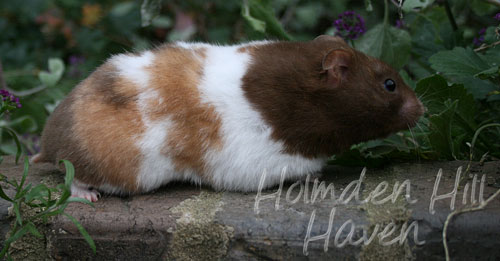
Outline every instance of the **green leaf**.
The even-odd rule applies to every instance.
[[[476,74],[473,76],[482,79],[494,78],[500,76],[500,72],[499,67],[498,65],[494,66],[490,67],[492,68],[487,69]]]
[[[20,212],[19,205],[18,203],[14,203],[13,206],[13,210],[16,216],[16,222],[20,225],[22,225],[22,217]]]
[[[86,199],[74,197],[70,197],[66,202],[68,203],[77,202],[86,204],[91,206],[94,207],[94,204],[90,201]]]
[[[497,4],[492,4],[488,1],[480,0],[468,0],[468,4],[474,13],[479,16],[487,16],[491,15],[494,11],[498,12],[498,9]],[[495,2],[493,3],[497,3],[499,2]]]
[[[21,191],[16,197],[16,199],[19,199],[24,197],[30,190],[32,186],[31,183],[29,184],[23,189]]]
[[[482,58],[488,62],[491,66],[500,66],[500,45],[496,45],[496,46],[490,48],[486,50],[487,51],[483,54],[477,54]],[[496,39],[496,34],[494,35],[495,39]]]
[[[4,243],[4,249],[3,247],[1,254],[0,252],[0,257],[3,257],[6,253],[8,249],[8,246],[11,246],[9,245],[23,236],[27,233],[29,229],[27,226],[24,226],[13,235],[6,239],[6,240]]]
[[[66,203],[68,199],[71,195],[70,189],[74,178],[74,167],[70,161],[64,159],[59,161],[60,164],[63,163],[65,167],[66,172],[65,179],[65,183],[63,188],[63,192],[60,198],[56,204],[56,205],[60,205]]]
[[[373,8],[371,0],[365,0],[365,5],[366,11],[370,12],[373,11]]]
[[[389,33],[392,42],[390,47],[394,50],[394,56],[391,61],[388,58],[387,62],[395,68],[398,69],[402,68],[403,66],[407,64],[410,58],[411,52],[411,37],[407,31],[396,28],[391,26],[389,29]]]
[[[400,70],[399,73],[401,77],[407,85],[414,89],[416,88],[416,83],[408,74],[405,70]]]
[[[487,62],[477,55],[473,50],[469,48],[465,49],[461,47],[456,47],[452,50],[441,51],[430,57],[431,67],[437,71],[451,77],[464,76],[474,76],[474,75],[490,68]]]
[[[115,16],[120,17],[124,16],[133,11],[136,6],[134,2],[132,1],[128,2],[124,2],[114,5],[110,12],[111,15]]]
[[[316,2],[312,2],[304,5],[298,6],[295,10],[295,19],[294,23],[301,27],[299,28],[309,29],[313,29],[317,25],[318,21],[321,18],[317,14],[321,13],[324,7],[320,4]]]
[[[95,244],[93,240],[84,228],[75,218],[70,215],[66,213],[63,213],[63,215],[69,218],[75,225],[84,238],[91,248],[93,251],[95,255],[96,252],[96,248]]]
[[[22,151],[21,143],[19,141],[17,135],[14,130],[11,129],[7,127],[0,127],[1,128],[5,130],[13,139],[16,145],[17,151],[16,149],[16,154],[15,163],[17,164],[21,155]]]
[[[172,25],[172,19],[166,16],[157,16],[157,17],[153,19],[151,23],[154,27],[161,28],[170,28]]]
[[[142,25],[143,27],[148,26],[150,25],[152,20],[159,15],[161,9],[162,1],[163,0],[143,0],[143,2],[141,6],[141,15]]]
[[[30,202],[36,199],[40,199],[48,196],[49,190],[44,184],[39,184],[29,191],[25,197],[25,201],[28,202]]]
[[[23,173],[21,181],[19,185],[19,189],[20,188],[22,189],[26,180],[28,174],[29,168],[29,161],[28,157],[25,157],[24,160],[24,164]]]
[[[27,132],[31,133],[35,132],[38,128],[37,124],[33,117],[29,115],[25,115],[8,121],[0,121],[0,127],[6,127],[15,128],[19,130],[21,132]]]
[[[242,10],[242,14],[243,18],[245,18],[252,28],[257,31],[263,33],[265,33],[266,29],[266,24],[265,22],[255,18],[251,16],[249,6],[248,8],[248,4],[244,4]]]
[[[63,62],[61,59],[57,58],[50,58],[48,62],[49,69],[51,73],[54,73],[59,75],[60,77],[64,71],[65,67]]]
[[[437,114],[447,109],[446,102],[449,101],[457,101],[457,106],[456,111],[458,115],[457,120],[464,131],[472,135],[477,126],[474,119],[477,111],[475,101],[472,95],[461,85],[456,84],[449,86],[445,78],[439,75],[433,75],[433,76],[420,80],[417,84],[415,91],[422,101],[428,110],[428,114]]]
[[[292,37],[286,33],[279,21],[277,20],[273,10],[269,2],[261,0],[248,0],[243,2],[241,12],[241,14],[254,30],[274,36],[278,37],[280,39],[292,40]]]
[[[39,79],[42,83],[48,87],[50,87],[55,86],[55,85],[61,78],[65,68],[64,64],[62,60],[58,58],[50,58],[48,62],[49,72],[43,71],[39,73]]]
[[[29,232],[35,236],[39,238],[43,238],[42,234],[37,230],[35,225],[31,222],[29,222],[26,224],[26,228],[27,227]]]
[[[74,178],[74,167],[72,163],[69,161],[64,159],[59,161],[60,164],[63,163],[65,167],[66,172],[65,179],[65,186],[69,189],[70,189],[72,182]]]
[[[13,202],[13,200],[9,197],[7,195],[4,191],[2,187],[1,186],[0,184],[0,196],[1,198],[10,202]]]
[[[56,206],[58,206],[66,203],[67,201],[70,197],[71,196],[71,192],[68,190],[64,190],[59,200],[57,201]]]
[[[432,131],[429,135],[429,139],[431,144],[437,152],[448,159],[456,159],[456,148],[455,148],[451,133],[452,127],[452,123],[458,103],[458,101],[454,101],[448,108],[439,114],[430,116],[429,120],[431,124],[431,129]]]
[[[403,11],[408,12],[412,11],[416,9],[422,9],[427,7],[433,3],[435,1],[433,0],[405,0],[402,7]]]
[[[491,65],[484,59],[478,55],[470,48],[465,49],[461,47],[457,47],[452,50],[441,51],[430,57],[429,59],[432,68],[441,73],[453,82],[462,84],[473,94],[476,99],[482,99],[486,98],[487,94],[498,88],[493,83],[474,77],[485,71],[491,70]]]
[[[402,67],[410,60],[411,38],[408,32],[396,28],[391,26],[380,23],[365,33],[361,38],[356,41],[356,48],[367,54],[380,59],[391,65],[396,69],[400,69]]]

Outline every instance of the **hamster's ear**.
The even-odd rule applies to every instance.
[[[324,35],[319,35],[321,36],[317,36],[313,41],[330,41],[337,42],[345,44],[345,42],[342,38],[338,36]]]
[[[347,74],[350,69],[353,57],[352,53],[345,49],[335,49],[330,51],[323,57],[322,64],[322,68],[324,72],[327,72],[328,82],[332,87],[336,87],[341,85],[342,81],[346,79]]]

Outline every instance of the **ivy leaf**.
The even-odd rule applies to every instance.
[[[40,72],[38,76],[40,81],[45,85],[48,87],[54,86],[61,78],[65,68],[64,64],[62,60],[58,58],[50,58],[48,62],[49,71],[44,71]]]
[[[396,28],[391,26],[380,23],[365,33],[356,43],[357,49],[367,54],[383,60],[398,70],[407,63],[410,57],[411,42],[411,38],[408,32]]]

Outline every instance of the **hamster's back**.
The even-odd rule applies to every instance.
[[[166,45],[154,50],[135,54],[123,54],[112,57],[75,88],[57,108],[48,120],[42,136],[42,152],[34,158],[35,162],[49,162],[56,163],[61,159],[67,159],[74,164],[76,173],[72,190],[75,195],[95,201],[97,192],[92,188],[111,193],[135,193],[152,190],[172,180],[188,180],[197,183],[208,183],[219,189],[256,190],[259,180],[255,175],[266,170],[272,180],[277,180],[282,169],[286,165],[293,174],[308,173],[319,169],[324,159],[306,159],[297,155],[282,154],[283,148],[281,143],[272,140],[269,128],[245,98],[241,86],[241,81],[251,60],[252,49],[264,43],[222,47],[203,44],[178,43],[174,45]]]

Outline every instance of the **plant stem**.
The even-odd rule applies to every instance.
[[[449,261],[450,260],[448,244],[447,243],[447,232],[449,225],[450,222],[453,217],[463,213],[472,212],[480,210],[482,210],[494,199],[500,194],[500,189],[499,189],[492,195],[486,200],[475,207],[471,207],[459,210],[456,210],[450,213],[447,217],[444,224],[442,235],[443,246],[445,251],[445,257],[447,261]]]
[[[498,0],[483,0],[486,2],[490,4],[496,5],[496,6],[500,7],[500,1]]]
[[[3,69],[2,64],[0,59],[0,88],[2,89],[6,89],[7,87],[3,74]]]
[[[442,3],[444,4],[445,10],[449,20],[452,27],[453,31],[457,31],[458,29],[458,27],[455,20],[450,7],[448,0],[443,0]]]
[[[384,25],[386,25],[387,26],[389,22],[389,5],[388,0],[384,0]]]
[[[475,49],[474,50],[474,51],[479,52],[484,50],[495,46],[500,44],[500,41],[496,41],[498,42],[495,42],[489,45],[483,45]]]

